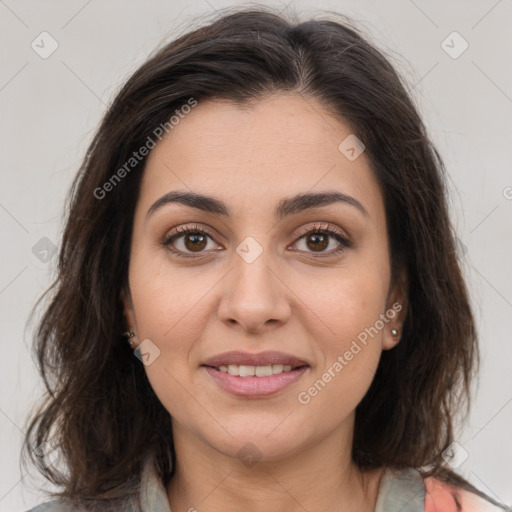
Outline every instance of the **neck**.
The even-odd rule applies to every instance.
[[[336,433],[311,447],[303,449],[298,453],[272,461],[262,459],[249,467],[236,457],[229,457],[196,438],[178,426],[173,426],[177,466],[168,488],[168,498],[172,511],[206,510],[213,512],[240,510],[251,512],[265,512],[269,510],[288,512],[303,510],[310,512],[319,512],[324,510],[374,512],[383,468],[363,472],[353,464],[350,456],[351,442],[340,442],[340,433]]]

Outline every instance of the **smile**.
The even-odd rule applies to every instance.
[[[225,373],[229,373],[231,375],[243,377],[249,377],[253,376],[260,377],[264,377],[283,373],[284,372],[289,372],[292,370],[292,366],[279,364],[259,366],[243,365],[229,364],[231,365],[222,365],[217,369]]]
[[[202,366],[215,383],[224,391],[237,396],[249,398],[253,398],[266,397],[277,393],[290,386],[299,380],[309,368],[308,364],[293,368],[291,365],[279,365],[281,364],[259,366],[239,365],[230,364],[226,366],[223,365],[218,368],[209,366]]]

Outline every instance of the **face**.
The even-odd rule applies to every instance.
[[[390,332],[401,327],[401,289],[391,283],[389,250],[382,194],[364,152],[354,160],[349,141],[338,147],[351,133],[348,126],[325,111],[318,102],[295,95],[273,95],[249,108],[215,100],[197,104],[149,154],[135,212],[129,268],[129,291],[123,295],[128,324],[141,345],[147,376],[158,398],[171,416],[175,440],[186,439],[234,458],[249,447],[267,461],[296,453],[333,435],[350,443],[355,409],[371,384],[382,350],[392,349],[397,341]],[[209,196],[210,201],[176,199],[176,193]]]

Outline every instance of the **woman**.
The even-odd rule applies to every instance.
[[[49,395],[46,404],[33,416],[25,448],[51,482],[62,488],[57,499],[32,510],[137,510],[164,512],[183,510],[355,510],[360,511],[507,510],[450,470],[454,414],[468,395],[478,356],[472,313],[454,249],[454,238],[447,212],[442,163],[397,73],[382,55],[345,21],[290,22],[267,9],[231,12],[163,47],[130,77],[105,115],[72,189],[54,293],[37,333],[37,355]]]

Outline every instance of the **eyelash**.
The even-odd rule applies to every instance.
[[[340,243],[340,247],[327,253],[312,253],[314,258],[322,258],[334,256],[344,251],[351,246],[351,243],[342,231],[330,228],[328,224],[316,224],[311,228],[305,228],[298,233],[297,241],[308,235],[315,234],[325,234],[335,239]],[[195,255],[187,253],[171,248],[171,243],[183,236],[189,234],[193,234],[206,235],[214,241],[214,235],[208,229],[194,225],[181,226],[173,230],[167,237],[166,235],[161,245],[177,257],[186,259],[203,257],[205,254],[198,253]]]

